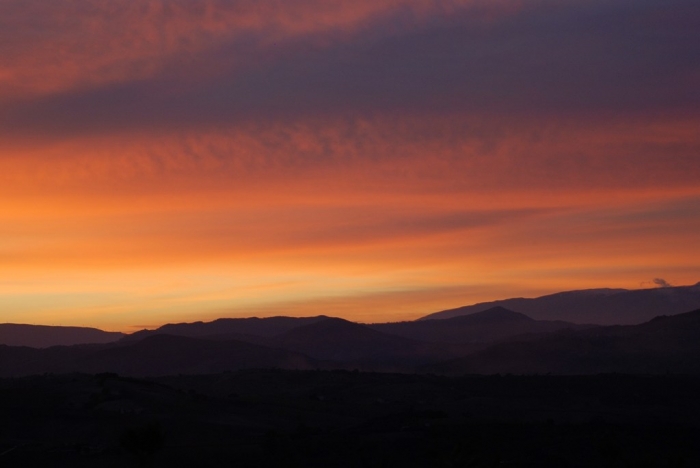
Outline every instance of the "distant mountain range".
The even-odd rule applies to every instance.
[[[128,337],[113,343],[35,348],[0,345],[0,378],[33,374],[82,372],[89,373],[116,372],[124,375],[149,376],[188,374],[205,374],[250,368],[310,369],[357,369],[373,371],[420,372],[443,374],[514,373],[594,374],[604,372],[647,373],[700,373],[700,310],[673,316],[662,316],[640,325],[620,326],[579,326],[558,322],[536,321],[522,314],[498,307],[466,317],[396,324],[363,325],[336,318],[320,317],[284,322],[298,325],[271,337],[264,326],[257,331],[263,335],[233,333],[237,338],[220,334],[201,337],[183,336],[202,329],[202,324],[179,324],[176,330],[184,335],[149,333],[141,339]],[[470,339],[459,339],[460,332]],[[469,341],[478,335],[480,342]]]
[[[416,321],[370,324],[369,327],[377,331],[420,341],[460,344],[467,343],[486,343],[520,334],[545,333],[565,328],[589,327],[594,325],[629,325],[642,323],[660,315],[673,315],[700,308],[700,282],[695,285],[637,290],[613,289],[600,289],[568,291],[535,298],[514,298],[475,304],[430,314]],[[274,344],[265,338],[275,337],[303,325],[316,323],[329,317],[324,316],[300,318],[279,316],[268,318],[223,318],[209,322],[167,324],[153,330],[142,330],[128,335],[91,328],[14,324],[0,324],[0,344],[44,348],[53,346],[113,342],[119,340],[137,341],[150,336],[162,334],[200,338],[234,339],[261,344]],[[492,311],[486,320],[479,313],[496,307],[507,310],[498,316]],[[437,322],[461,316],[460,321]],[[496,328],[488,320],[499,322]]]
[[[87,328],[0,324],[0,377],[50,373],[84,372],[89,373],[112,372],[136,376],[215,373],[246,368],[321,369],[359,369],[371,371],[424,372],[440,374],[515,373],[587,374],[605,372],[648,373],[700,373],[700,302],[688,312],[677,314],[677,308],[690,304],[700,295],[700,285],[632,291],[610,289],[566,292],[533,299],[510,299],[440,312],[413,322],[362,324],[325,316],[300,318],[288,317],[221,319],[210,322],[168,324],[154,330],[144,330],[128,335]],[[553,317],[578,317],[578,321],[604,317],[634,324],[605,326],[549,319]],[[657,317],[638,324],[635,320],[656,311]],[[519,309],[515,310],[494,304],[511,304]]]
[[[664,287],[660,288],[635,290],[615,289],[597,289],[562,292],[535,298],[513,298],[476,304],[434,313],[418,320],[445,319],[472,314],[499,306],[522,313],[537,320],[560,320],[580,324],[593,323],[601,325],[629,325],[642,323],[660,315],[673,315],[700,308],[700,282],[692,286]]]
[[[0,344],[15,346],[26,346],[38,348],[46,348],[51,346],[93,343],[105,343],[117,341],[126,335],[116,332],[106,332],[95,328],[52,326],[17,324],[5,323],[0,325]]]
[[[305,369],[319,368],[323,366],[306,356],[286,350],[270,348],[237,341],[218,341],[168,335],[149,336],[140,341],[94,345],[59,346],[43,349],[0,345],[0,376],[4,377],[51,373],[71,373],[75,372],[92,373],[112,372],[133,376],[146,376],[220,373],[228,370],[254,368]]]
[[[583,329],[590,328],[597,325],[581,325],[560,321],[545,321],[535,320],[523,314],[499,306],[495,306],[487,310],[440,320],[425,320],[406,322],[371,324],[371,328],[391,334],[422,341],[446,343],[491,343],[519,335],[548,333],[564,329]]]
[[[209,337],[231,335],[246,335],[264,337],[272,337],[306,324],[312,324],[328,317],[323,316],[303,318],[278,316],[280,317],[260,318],[255,317],[247,318],[224,318],[215,320],[211,322],[203,322],[168,324],[162,326],[154,330],[142,330],[128,335],[123,338],[132,341],[139,340],[149,336],[164,334],[193,337]]]
[[[546,335],[534,340],[516,340],[498,344],[464,357],[426,367],[423,371],[444,374],[544,373],[565,374],[626,373],[659,374],[668,373],[700,374],[700,309],[683,314],[657,317],[641,325],[600,327],[576,331],[569,330]]]

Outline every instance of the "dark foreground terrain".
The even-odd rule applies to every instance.
[[[284,466],[313,467],[583,467],[700,467],[700,377],[607,375],[585,376],[477,376],[457,377],[329,371],[246,370],[212,375],[133,379],[110,374],[47,375],[0,380],[0,467],[52,466],[57,467],[200,466],[209,467]]]

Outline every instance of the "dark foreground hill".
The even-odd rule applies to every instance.
[[[283,317],[261,318],[221,319],[211,322],[169,324],[153,330],[143,330],[124,337],[123,341],[133,341],[160,334],[165,334],[223,340],[237,340],[257,344],[298,350],[323,359],[334,359],[336,353],[340,359],[369,357],[380,354],[409,354],[408,349],[416,346],[416,342],[450,344],[482,344],[500,341],[517,335],[546,333],[564,329],[585,329],[593,325],[581,325],[560,321],[538,321],[498,306],[485,311],[448,320],[427,320],[411,322],[360,324],[337,318],[322,316],[305,318]]]
[[[317,322],[329,318],[324,316],[312,317],[281,317],[259,318],[255,317],[245,318],[224,318],[215,320],[211,322],[202,322],[167,324],[153,330],[142,330],[123,337],[125,341],[136,341],[150,336],[162,334],[191,337],[238,336],[249,336],[272,337],[301,326]]]
[[[0,376],[7,377],[49,373],[88,372],[88,373],[111,372],[134,376],[155,376],[175,374],[203,374],[253,368],[308,369],[320,368],[355,369],[382,371],[414,372],[421,366],[468,354],[483,347],[426,343],[380,332],[363,325],[340,319],[325,317],[319,321],[298,327],[273,337],[242,336],[242,340],[223,335],[198,338],[160,334],[155,334],[139,340],[123,340],[119,342],[101,345],[58,346],[44,349],[21,347],[0,346]]]
[[[456,357],[466,355],[484,347],[466,344],[430,343],[381,332],[364,325],[337,318],[328,318],[312,324],[299,327],[271,339],[269,343],[276,347],[300,352],[315,359],[327,361],[327,365],[333,365],[337,368],[370,370],[378,371],[415,372],[420,366],[445,360],[447,356]]]
[[[45,373],[88,372],[117,372],[124,375],[153,376],[176,374],[200,374],[252,368],[311,369],[356,369],[369,371],[422,372],[441,374],[543,373],[566,374],[591,374],[610,372],[648,374],[679,373],[700,374],[700,310],[679,315],[658,317],[642,325],[598,327],[577,326],[561,322],[537,321],[503,308],[451,319],[392,324],[378,328],[392,330],[394,334],[337,318],[319,317],[310,323],[305,322],[287,331],[274,336],[234,335],[219,334],[196,338],[155,333],[140,340],[122,340],[115,343],[52,347],[43,349],[0,345],[0,376],[19,376]]]
[[[650,374],[677,373],[700,374],[700,309],[683,314],[658,317],[642,325],[601,327],[580,331],[567,331],[550,334],[534,340],[523,341],[519,340],[498,344],[468,356],[429,367],[426,371],[451,374],[478,373],[517,373],[593,374],[607,372]]]
[[[320,359],[325,359],[339,361],[353,361],[363,359],[385,359],[397,356],[406,356],[412,354],[418,345],[416,341],[380,332],[363,325],[337,318],[329,318],[315,323],[296,328],[275,338],[274,342],[280,347],[302,352]]]
[[[468,315],[439,320],[423,320],[411,322],[382,323],[368,325],[373,329],[387,333],[421,341],[440,343],[489,343],[503,340],[519,335],[548,333],[565,329],[577,330],[594,327],[590,325],[581,325],[560,321],[539,321],[522,314],[500,307],[495,307]]]
[[[252,368],[307,369],[320,368],[321,364],[302,354],[291,351],[266,347],[237,341],[208,340],[166,335],[156,335],[134,342],[105,345],[62,346],[42,349],[0,346],[0,376],[5,377],[52,373],[86,372],[90,373],[111,372],[134,376],[153,376],[179,374],[202,374]]]
[[[570,291],[534,298],[515,298],[482,303],[434,313],[420,319],[444,319],[476,313],[498,306],[521,313],[538,320],[561,320],[581,324],[591,323],[603,325],[629,325],[642,323],[660,315],[673,315],[700,308],[700,283],[692,286],[667,287],[663,288],[635,290],[613,289],[602,289]]]
[[[219,374],[138,379],[102,374],[45,375],[0,381],[0,465],[9,468],[44,467],[223,467],[301,467],[306,468],[349,467],[511,467],[700,467],[700,381],[698,377],[601,375],[597,376],[472,376],[456,378],[340,371],[281,371],[249,370]]]
[[[66,346],[91,343],[105,343],[117,341],[126,335],[116,332],[107,332],[94,328],[14,324],[6,323],[0,325],[0,344],[12,346],[26,346],[38,348],[43,348],[61,345]]]

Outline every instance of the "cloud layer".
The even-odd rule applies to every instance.
[[[700,60],[700,8],[695,1],[498,0],[246,1],[74,0],[48,3],[38,0],[0,0],[0,296],[11,322],[53,321],[124,328],[130,324],[251,311],[318,311],[321,303],[347,316],[375,320],[413,317],[464,302],[582,287],[638,285],[640,280],[662,275],[674,284],[695,283],[700,272],[697,246],[700,214]]]

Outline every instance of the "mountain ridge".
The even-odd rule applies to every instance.
[[[561,320],[578,324],[592,323],[602,325],[633,325],[648,321],[659,315],[674,315],[700,308],[700,282],[693,285],[634,290],[601,288],[597,289],[565,291],[533,298],[511,298],[474,304],[432,313],[418,319],[417,321],[452,318],[457,316],[468,315],[498,306],[522,313],[536,320]]]
[[[480,312],[443,319],[435,319],[368,325],[376,330],[421,341],[441,343],[486,343],[498,341],[520,335],[546,333],[564,329],[578,329],[589,328],[596,325],[577,324],[561,321],[540,321],[532,319],[526,315],[497,306]]]
[[[152,330],[141,330],[125,336],[123,339],[127,341],[139,340],[149,336],[160,334],[168,334],[181,336],[198,337],[231,334],[249,335],[271,337],[307,323],[312,323],[329,317],[321,315],[313,317],[297,317],[281,316],[269,317],[221,318],[208,322],[199,321],[195,322],[169,323]]]
[[[0,328],[0,344],[11,346],[27,346],[37,348],[47,348],[53,346],[66,346],[93,343],[107,343],[117,341],[126,335],[119,332],[109,332],[90,327],[58,326],[6,323],[1,323]]]
[[[146,376],[219,373],[231,370],[255,368],[308,369],[320,368],[324,364],[298,352],[231,340],[220,341],[161,334],[147,337],[139,341],[89,345],[59,346],[41,349],[0,345],[0,377],[12,377],[48,373],[97,373],[110,372],[133,376]]]
[[[161,333],[130,341],[37,348],[0,345],[0,376],[11,377],[34,374],[84,372],[91,373],[112,372],[136,376],[216,373],[249,368],[314,369],[353,369],[407,373],[415,372],[453,375],[506,373],[519,374],[588,374],[616,372],[638,374],[683,373],[700,375],[700,308],[683,314],[660,316],[642,324],[595,327],[569,327],[548,331],[515,334],[483,343],[431,343],[382,332],[365,325],[330,317],[300,326],[274,337],[254,337],[259,343],[220,337],[188,337]],[[500,318],[496,328],[509,324],[543,324],[517,313],[500,308],[478,316],[416,322],[413,326],[442,325],[457,329],[452,324],[472,320]]]
[[[564,374],[623,373],[642,374],[679,373],[700,374],[700,308],[686,313],[669,316],[660,316],[642,324],[609,326],[577,331],[569,330],[557,332],[532,340],[515,340],[494,345],[465,357],[455,358],[436,365],[426,367],[423,371],[447,374],[484,373],[488,374],[503,373],[523,374],[542,373]]]

